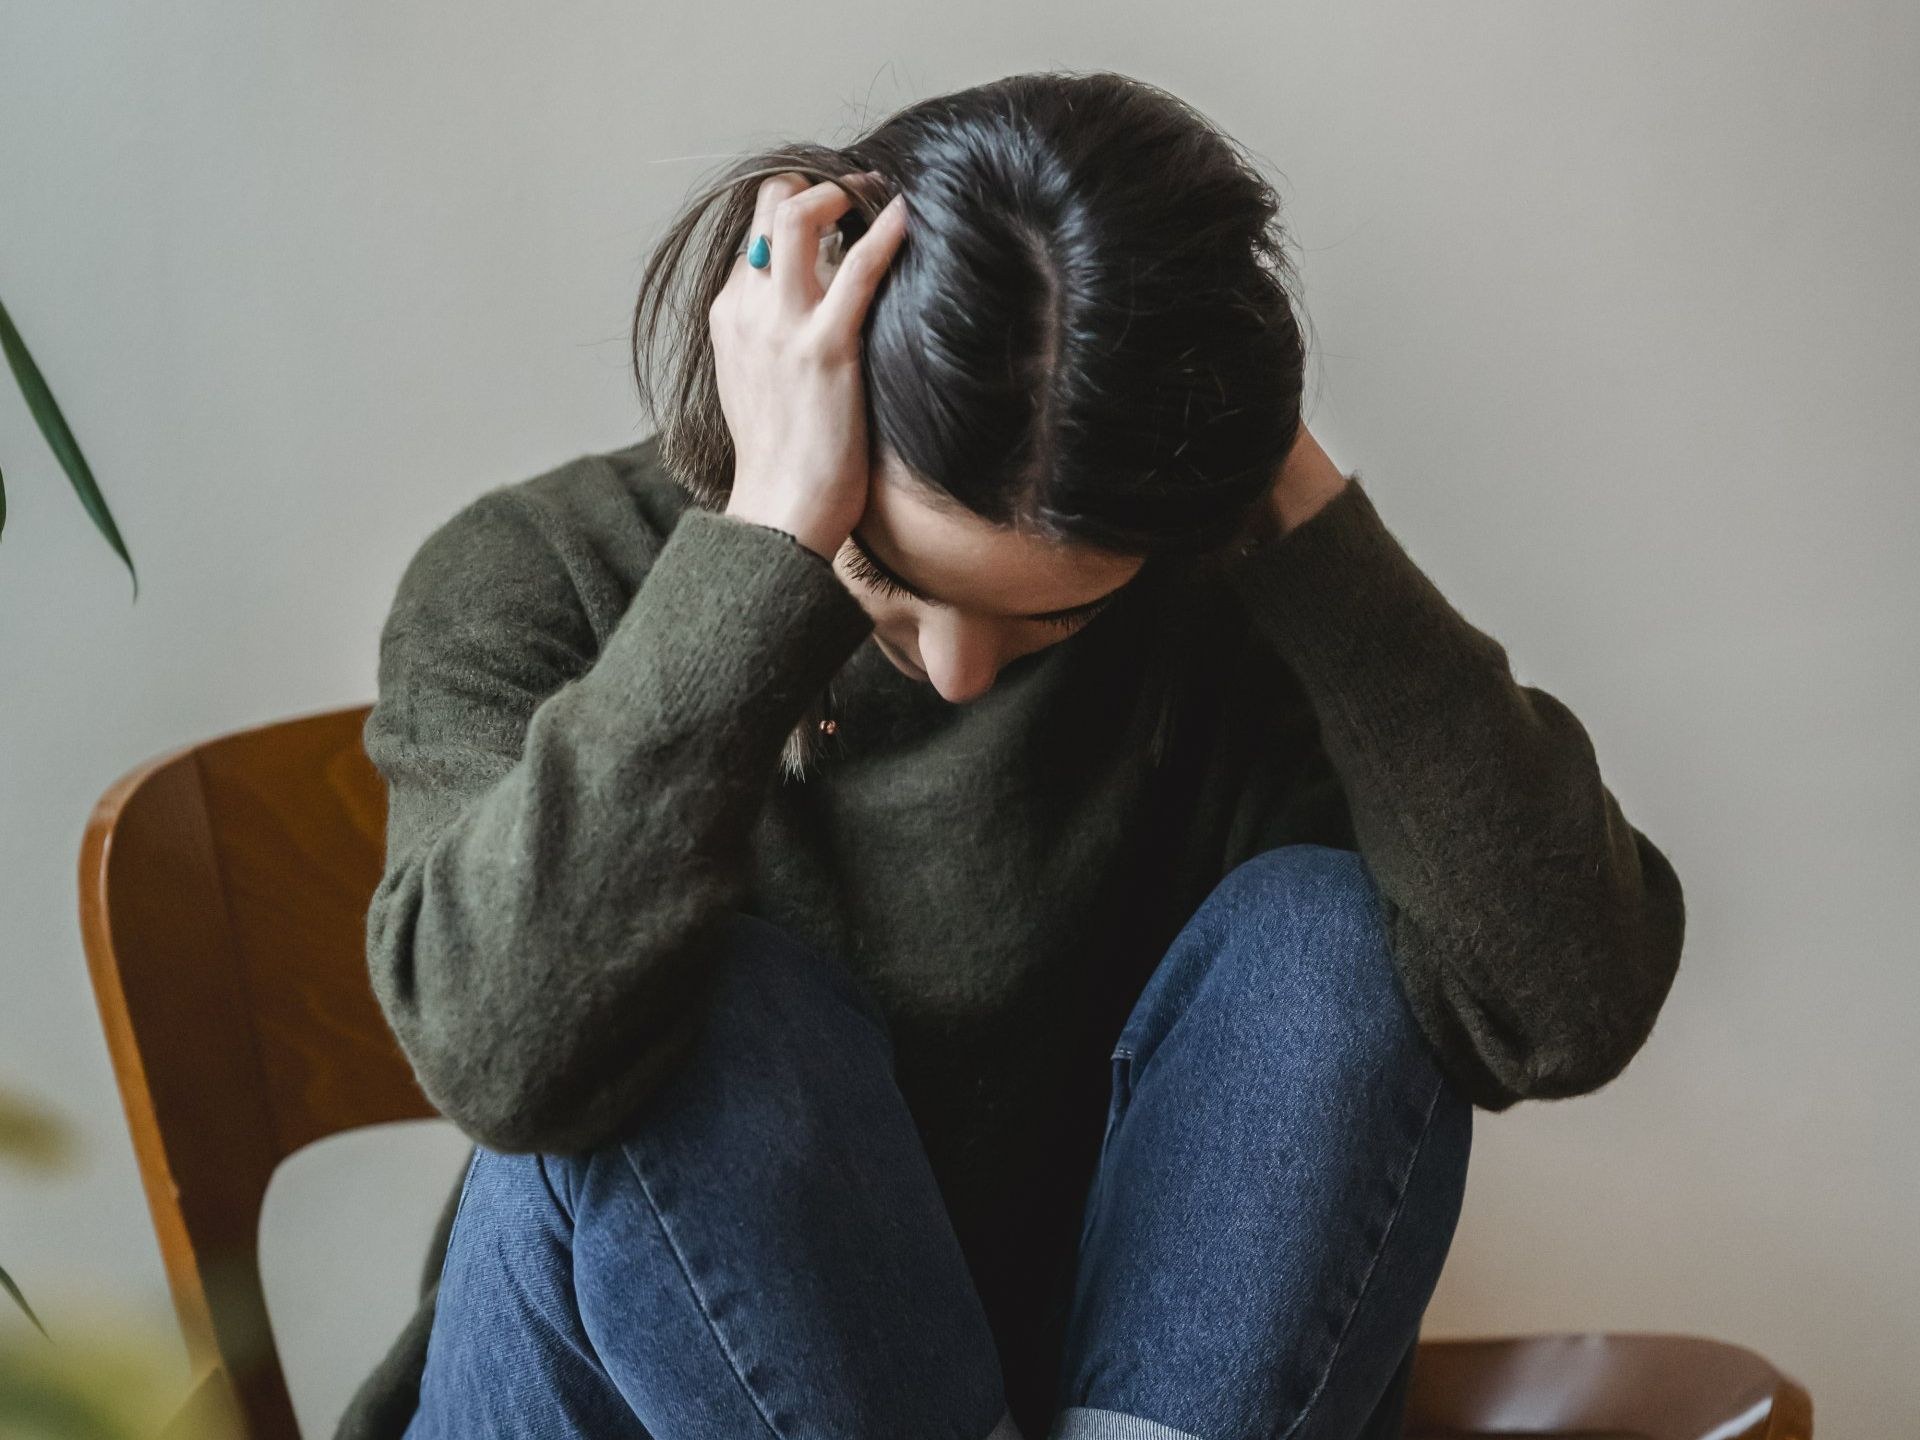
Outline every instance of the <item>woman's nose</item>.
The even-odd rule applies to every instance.
[[[990,690],[1002,662],[997,639],[988,628],[962,620],[944,624],[936,621],[921,627],[919,639],[921,662],[936,690],[950,703],[967,703]]]

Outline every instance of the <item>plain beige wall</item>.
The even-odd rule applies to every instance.
[[[1320,346],[1309,420],[1445,594],[1587,724],[1609,786],[1679,868],[1690,907],[1684,966],[1651,1046],[1601,1095],[1482,1118],[1465,1221],[1431,1321],[1437,1333],[1603,1327],[1700,1332],[1754,1345],[1812,1386],[1825,1436],[1889,1435],[1920,1417],[1920,1079],[1916,929],[1920,385],[1920,19],[1905,4],[889,5],[23,4],[0,5],[0,292],[54,385],[132,545],[143,596],[83,517],[16,396],[0,394],[0,457],[12,506],[0,552],[0,1080],[54,1100],[82,1129],[82,1165],[60,1180],[0,1175],[0,1259],[52,1313],[96,1299],[163,1305],[163,1279],[76,936],[74,862],[90,805],[128,767],[191,738],[372,698],[376,634],[402,565],[426,532],[479,490],[644,434],[625,369],[625,330],[640,260],[689,184],[731,152],[787,135],[839,140],[904,101],[1032,67],[1118,68],[1173,88],[1257,151],[1283,186]],[[319,1436],[406,1312],[430,1220],[465,1148],[450,1127],[429,1123],[350,1138],[303,1155],[277,1179],[264,1236],[272,1300],[308,1434]]]

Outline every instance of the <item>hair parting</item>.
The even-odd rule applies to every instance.
[[[1247,150],[1168,90],[1116,72],[1055,69],[1019,74],[906,105],[843,146],[788,142],[736,159],[695,190],[648,258],[633,315],[630,356],[642,406],[661,432],[661,462],[700,506],[725,507],[735,455],[716,389],[708,315],[752,222],[759,181],[781,172],[843,183],[854,199],[840,226],[851,241],[896,193],[909,208],[909,231],[867,307],[861,358],[871,458],[886,454],[930,491],[989,521],[1145,559],[1156,581],[1126,603],[1176,604],[1181,580],[1202,574],[1258,535],[1262,497],[1299,430],[1307,350],[1278,196]],[[1177,645],[1143,657],[1142,683],[1159,691],[1144,746],[1158,763],[1168,748],[1179,683]],[[827,743],[834,693],[830,683],[786,740],[782,770],[798,779]]]

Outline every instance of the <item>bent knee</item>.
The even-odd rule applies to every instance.
[[[570,1236],[573,1214],[574,1157],[555,1153],[499,1151],[477,1144],[472,1153],[449,1232],[448,1255],[477,1243],[491,1247],[565,1246]]]
[[[885,1013],[870,988],[854,974],[842,958],[815,947],[774,922],[744,912],[728,911],[715,923],[712,943],[713,1005],[728,1028],[756,1027],[782,1033],[829,1034],[843,1026],[876,1031],[890,1054],[892,1039]]]
[[[1282,910],[1332,918],[1351,913],[1366,921],[1378,921],[1380,894],[1363,857],[1358,852],[1317,843],[1296,843],[1261,850],[1227,871],[1208,898],[1207,905],[1271,915]]]
[[[630,1190],[637,1183],[636,1154],[699,1168],[736,1142],[774,1168],[812,1165],[820,1135],[840,1127],[839,1113],[858,1103],[897,1093],[891,1031],[874,995],[837,954],[814,947],[779,925],[743,912],[728,911],[717,919],[703,945],[699,1025],[671,1074],[612,1131],[593,1144],[568,1153],[541,1152],[537,1157],[554,1193],[572,1214],[597,1196]]]
[[[1197,921],[1212,941],[1208,983],[1228,1024],[1242,1031],[1256,1052],[1281,1044],[1327,1072],[1329,1079],[1376,1074],[1383,1069],[1435,1069],[1435,1059],[1409,1008],[1391,954],[1378,889],[1359,853],[1317,844],[1296,844],[1263,850],[1232,869],[1209,896]]]

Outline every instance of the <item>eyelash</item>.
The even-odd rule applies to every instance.
[[[883,594],[900,598],[917,598],[891,578],[876,568],[857,546],[850,546],[847,557],[849,570],[860,581]],[[1061,630],[1070,631],[1080,628],[1106,609],[1110,601],[1103,601],[1098,607],[1069,616],[1044,618],[1038,622]]]

